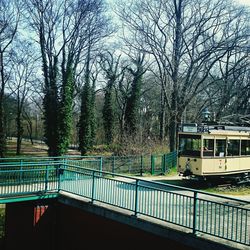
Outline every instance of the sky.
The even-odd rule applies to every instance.
[[[245,5],[250,6],[250,0],[237,0],[234,2],[238,2]]]

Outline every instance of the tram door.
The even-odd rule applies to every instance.
[[[216,166],[215,164],[216,171],[221,172],[223,172],[227,170],[227,161],[226,154],[227,140],[224,138],[216,138],[215,143],[215,156],[217,160]]]

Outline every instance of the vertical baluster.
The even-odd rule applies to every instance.
[[[194,198],[193,205],[193,234],[196,234],[196,219],[197,207],[196,209],[197,203],[197,193],[198,192],[194,191],[194,196],[193,200]]]

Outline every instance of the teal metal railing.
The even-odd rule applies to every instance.
[[[177,152],[175,151],[170,153],[164,154],[138,155],[126,156],[114,156],[102,157],[103,163],[102,171],[111,172],[115,174],[125,174],[138,175],[142,176],[145,172],[152,175],[157,174],[164,174],[170,171],[170,169],[175,168],[177,163]]]
[[[172,168],[176,168],[177,158],[177,152],[175,151],[170,153],[164,154],[141,155],[121,156],[90,156],[68,155],[57,157],[31,157],[27,158],[23,157],[5,158],[0,158],[0,169],[3,165],[6,169],[6,167],[17,166],[21,169],[26,166],[32,163],[32,164],[44,162],[47,164],[52,164],[52,162],[70,162],[71,165],[75,165],[114,173],[123,174],[127,174],[138,175],[142,176],[144,173],[155,174],[164,174]],[[102,162],[102,164],[98,163]]]
[[[131,177],[89,169],[83,169],[75,167],[75,169],[65,170],[61,179],[60,190],[82,196],[91,199],[91,201],[98,201],[132,211],[136,215],[140,214],[158,219],[191,229],[193,234],[203,233],[218,237],[246,245],[250,245],[249,234],[250,236],[250,215],[249,202],[208,193],[182,187],[150,181],[146,181]],[[74,179],[68,178],[74,176]],[[116,178],[110,178],[111,175]]]
[[[29,169],[27,165],[25,169],[18,169],[18,166],[12,166],[11,169],[7,169],[1,168],[0,173],[0,194],[1,198],[13,196],[26,195],[34,194],[43,192],[45,193],[51,191],[57,192],[58,190],[59,179],[59,175],[61,163],[53,164],[54,165],[35,164],[31,164]]]
[[[202,233],[250,246],[250,215],[249,202],[224,196],[212,194],[182,187],[150,181],[146,181],[141,179],[113,173],[113,172],[100,171],[92,168],[79,167],[76,162],[68,162],[62,161],[52,165],[47,165],[41,164],[40,169],[37,165],[32,169],[22,169],[0,170],[0,195],[3,204],[4,199],[13,196],[34,195],[38,193],[44,194],[49,192],[58,193],[62,191],[90,199],[93,202],[97,201],[131,211],[136,216],[140,214],[180,226],[189,229],[193,234]],[[95,159],[89,159],[90,164],[100,165],[98,168],[102,165],[102,161],[97,162]]]

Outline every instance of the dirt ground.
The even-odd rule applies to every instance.
[[[42,143],[39,141],[34,140],[32,145],[31,140],[23,140],[22,143],[21,150],[21,154],[20,156],[44,156],[48,156],[47,151],[48,148],[46,144]],[[7,156],[10,157],[16,157],[16,138],[12,138],[7,140]],[[80,154],[79,151],[70,149],[67,154],[70,155],[78,155]]]

